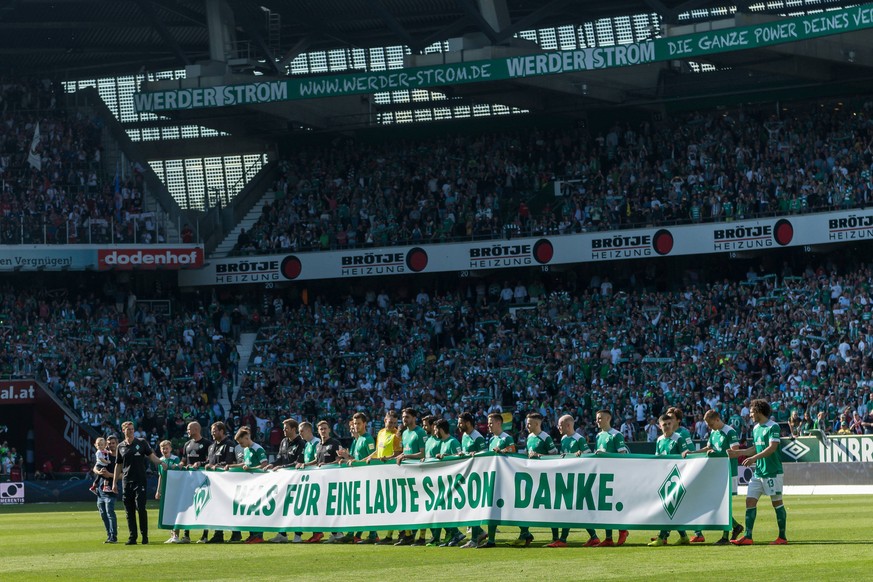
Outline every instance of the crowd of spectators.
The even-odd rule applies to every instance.
[[[339,139],[324,148],[306,148],[284,161],[274,203],[265,205],[257,224],[237,238],[236,254],[336,249],[529,235],[573,233],[671,223],[737,220],[776,213],[797,213],[863,206],[870,202],[873,185],[869,168],[873,158],[873,101],[789,103],[776,115],[772,107],[677,115],[661,122],[617,123],[602,133],[582,128],[501,132],[373,144]],[[562,197],[547,201],[554,180],[566,181]]]
[[[73,289],[13,289],[9,284],[0,289],[0,374],[6,377],[36,377],[80,415],[81,421],[102,435],[117,431],[122,420],[135,420],[147,439],[183,438],[188,421],[198,419],[204,426],[227,417],[219,402],[222,390],[235,382],[238,364],[236,341],[240,335],[242,318],[238,311],[219,309],[215,304],[189,309],[168,301],[150,305],[139,301],[133,292],[109,284],[98,292],[83,292]],[[69,458],[68,464],[76,466],[75,460]]]
[[[23,459],[14,446],[10,446],[8,442],[4,439],[0,445],[0,475],[4,475],[14,477],[18,467],[17,480],[21,479],[20,469]],[[2,438],[7,431],[5,426],[0,426],[0,438]]]
[[[8,284],[0,290],[0,373],[8,377],[37,377],[64,400],[98,433],[116,432],[121,420],[134,419],[143,439],[183,441],[187,422],[225,420],[233,427],[250,426],[258,441],[270,448],[281,440],[281,418],[330,419],[340,437],[347,436],[346,422],[354,412],[366,412],[378,430],[385,410],[408,406],[449,419],[470,410],[481,423],[490,411],[513,412],[517,431],[527,411],[542,412],[549,431],[563,412],[575,415],[580,432],[592,437],[594,412],[602,407],[615,411],[616,426],[636,441],[657,437],[650,420],[671,405],[685,409],[688,429],[703,437],[702,412],[714,407],[746,437],[750,433],[748,404],[755,397],[772,402],[775,420],[789,424],[794,433],[873,433],[873,266],[843,270],[829,263],[795,273],[786,265],[780,272],[767,274],[751,269],[744,279],[699,282],[692,271],[673,291],[658,291],[633,281],[618,283],[596,276],[587,283],[492,280],[441,293],[421,289],[415,294],[373,289],[360,298],[332,302],[318,297],[307,304],[267,291],[257,308],[234,301],[223,304],[215,297],[187,306],[175,301],[171,313],[139,301],[133,292],[109,283],[100,291],[21,289]],[[244,328],[258,332],[247,370],[239,370],[237,341]],[[229,411],[219,404],[223,389],[231,397],[237,384],[238,394]],[[77,459],[61,459],[57,465],[77,467]]]
[[[750,270],[745,280],[695,284],[687,280],[680,291],[657,292],[640,288],[615,289],[609,280],[595,277],[588,286],[565,285],[548,291],[536,282],[470,286],[465,291],[401,298],[371,291],[364,300],[330,304],[317,300],[311,306],[281,307],[272,314],[272,326],[262,328],[235,407],[267,417],[332,418],[341,436],[345,419],[359,410],[378,420],[385,409],[411,405],[449,419],[468,409],[480,419],[493,410],[515,411],[518,427],[526,411],[541,411],[549,429],[563,412],[574,413],[583,432],[594,431],[593,414],[599,407],[615,410],[618,424],[629,419],[634,439],[646,440],[646,425],[670,405],[685,409],[688,427],[693,430],[707,408],[716,408],[745,435],[750,433],[748,403],[759,396],[772,402],[776,421],[787,422],[792,414],[823,419],[814,428],[836,433],[845,421],[854,432],[870,432],[873,427],[873,294],[873,271],[867,266],[840,274],[834,266],[823,266],[795,274],[788,269],[767,276]],[[796,431],[812,430],[812,422]]]
[[[167,303],[170,309],[138,302],[134,292],[107,282],[104,289],[0,287],[0,375],[40,378],[99,433],[115,432],[122,420],[132,419],[147,440],[182,439],[189,420],[250,426],[264,446],[279,444],[281,418],[330,419],[338,436],[347,436],[346,420],[357,410],[369,414],[378,430],[383,411],[409,406],[450,419],[469,409],[481,423],[489,411],[514,411],[518,430],[526,411],[542,412],[549,431],[564,411],[576,415],[579,430],[591,437],[597,408],[615,410],[616,426],[636,441],[656,437],[653,421],[668,405],[684,408],[688,429],[703,437],[703,411],[714,407],[745,436],[750,432],[748,402],[759,397],[772,402],[775,418],[794,433],[873,433],[873,267],[828,263],[770,273],[752,270],[741,280],[688,277],[670,291],[658,291],[641,281],[614,283],[607,278],[507,281],[493,277],[446,292],[372,288],[364,297],[293,299],[290,291],[268,291],[259,305],[215,299]],[[515,235],[570,233],[666,222],[732,220],[776,212],[791,213],[866,205],[870,199],[873,150],[869,102],[792,105],[780,113],[745,110],[681,116],[664,122],[616,125],[602,135],[580,128],[448,137],[377,146],[339,140],[324,150],[306,150],[284,164],[275,203],[265,207],[261,220],[239,240],[238,252],[321,249]],[[65,116],[56,86],[39,81],[0,84],[0,176],[0,242],[87,242],[129,241],[142,206],[137,174],[125,185],[100,178],[100,119]],[[570,181],[566,195],[535,211],[525,203],[556,178]],[[239,370],[237,344],[243,327],[259,332],[247,370]],[[42,135],[40,171],[26,162],[36,122]],[[218,396],[239,390],[230,410],[223,409]]]
[[[142,175],[138,171],[125,172],[129,179],[116,178],[120,168],[108,172],[102,165],[102,119],[84,113],[67,111],[62,86],[47,80],[11,81],[0,79],[0,211],[0,244],[145,243],[164,242],[165,233],[152,214],[143,212]],[[39,160],[38,166],[28,161],[37,124],[41,141],[33,151]]]

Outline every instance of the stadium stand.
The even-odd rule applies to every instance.
[[[554,2],[535,10],[521,2],[487,27],[458,3],[389,4],[375,25],[362,3],[344,3],[352,16],[337,22],[314,4],[312,18],[338,27],[339,36],[311,34],[285,2],[286,26],[266,6],[233,16],[244,4],[228,3],[227,10],[119,0],[98,20],[69,4],[47,25],[33,2],[9,10],[5,36],[11,45],[36,30],[87,31],[94,39],[65,53],[52,43],[0,53],[4,65],[42,77],[0,79],[0,245],[18,245],[161,243],[169,238],[143,205],[145,167],[105,168],[105,120],[80,108],[88,91],[118,118],[117,130],[176,193],[215,240],[227,235],[248,209],[232,196],[249,183],[267,158],[280,175],[254,227],[239,236],[234,254],[247,255],[555,235],[866,208],[873,189],[873,109],[867,71],[870,51],[776,53],[793,47],[748,48],[746,64],[729,51],[702,52],[710,77],[689,56],[610,71],[566,71],[540,79],[495,79],[484,84],[430,85],[416,91],[356,93],[334,97],[255,103],[160,108],[156,95],[257,82],[323,82],[333,75],[378,73],[464,61],[462,51],[488,49],[501,58],[542,51],[613,49],[683,36],[688,25],[720,30],[747,25],[746,18],[820,12],[820,4],[706,7],[693,14],[642,3]],[[608,407],[645,439],[644,426],[669,405],[682,407],[692,432],[705,409],[714,408],[748,437],[748,402],[759,396],[773,403],[775,418],[795,434],[873,430],[873,304],[871,267],[847,255],[822,258],[830,249],[775,248],[737,257],[750,267],[745,277],[707,257],[640,259],[633,275],[611,263],[563,265],[545,276],[547,266],[480,272],[464,281],[435,273],[322,282],[288,279],[223,291],[184,289],[166,272],[78,273],[49,280],[36,272],[10,273],[0,288],[0,374],[10,378],[38,378],[98,433],[116,432],[123,420],[134,419],[145,438],[182,440],[188,420],[251,427],[256,441],[273,446],[282,418],[330,419],[341,437],[353,412],[367,412],[376,431],[383,411],[410,405],[450,420],[469,409],[480,423],[489,411],[542,412],[547,430],[567,411],[590,438],[595,410]],[[411,120],[456,119],[446,127],[373,136],[406,116]],[[530,114],[487,118],[487,130],[456,113],[463,110]],[[128,40],[105,36],[122,23],[138,22],[147,3],[150,24],[130,28]],[[138,303],[134,294],[173,302],[172,316]],[[178,222],[181,243],[200,238],[200,222]],[[242,329],[256,335],[252,357],[239,362]],[[62,85],[42,79],[68,73],[67,65],[85,75]],[[66,473],[78,468],[75,459],[61,458],[48,465]],[[28,162],[38,125],[40,168]],[[761,82],[759,66],[776,62],[771,78]],[[683,276],[655,281],[655,270]],[[432,46],[407,46],[417,38],[431,39]],[[246,192],[246,204],[254,203],[261,190]]]
[[[744,279],[694,284],[692,275],[673,291],[656,291],[643,284],[617,285],[596,276],[588,285],[559,284],[548,290],[538,281],[470,286],[457,292],[420,291],[415,297],[403,298],[372,290],[361,298],[318,299],[307,306],[276,293],[263,313],[248,304],[190,306],[169,319],[128,303],[124,289],[104,289],[104,295],[54,297],[6,286],[3,295],[4,328],[3,373],[11,377],[41,377],[99,432],[111,431],[122,418],[134,418],[153,438],[182,438],[187,421],[226,419],[233,426],[250,425],[264,442],[282,417],[329,418],[342,426],[350,415],[361,410],[376,420],[388,409],[412,405],[450,419],[469,409],[480,419],[490,410],[541,411],[550,429],[560,413],[570,411],[580,419],[580,431],[593,431],[592,412],[604,406],[634,420],[638,439],[647,420],[671,405],[684,408],[689,429],[708,407],[716,408],[746,436],[749,400],[760,396],[773,402],[775,419],[786,424],[795,412],[798,432],[808,432],[820,412],[826,422],[815,427],[835,433],[844,421],[856,431],[865,428],[856,420],[873,413],[869,360],[873,343],[873,272],[867,264],[842,272],[835,263],[794,273],[785,265],[780,273],[764,275],[751,270]],[[242,327],[258,331],[255,349],[230,411],[222,410],[218,395],[237,378],[234,338]],[[519,287],[528,292],[508,301],[500,296]]]
[[[866,206],[871,198],[870,163],[873,159],[872,103],[864,98],[850,101],[819,101],[787,105],[777,118],[769,107],[699,112],[671,117],[661,123],[617,124],[597,135],[584,129],[539,130],[527,133],[507,132],[392,143],[373,148],[350,140],[314,151],[308,149],[283,163],[282,176],[275,187],[276,202],[265,205],[257,224],[238,238],[235,254],[322,250],[613,230],[644,226],[732,220]],[[566,195],[532,210],[531,200],[557,180],[566,183]]]
[[[125,243],[152,244],[166,242],[163,228],[143,206],[142,176],[136,171],[126,171],[127,179],[123,181],[119,178],[120,168],[108,176],[101,163],[102,141],[102,120],[96,116],[88,116],[82,112],[68,113],[63,106],[59,84],[45,80],[0,82],[3,88],[0,104],[2,115],[0,134],[3,149],[0,158],[0,176],[3,184],[0,196],[0,244],[9,245],[26,244]],[[40,140],[34,152],[39,161],[38,166],[28,161],[37,124]]]

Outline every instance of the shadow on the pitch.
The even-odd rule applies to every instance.
[[[804,541],[789,541],[789,545],[873,545],[873,540],[806,540]]]

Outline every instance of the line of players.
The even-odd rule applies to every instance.
[[[474,455],[481,452],[516,453],[515,439],[503,430],[503,417],[499,412],[488,415],[489,440],[476,430],[473,416],[468,412],[462,413],[456,424],[462,440],[456,440],[446,419],[424,416],[419,427],[419,413],[411,407],[401,411],[402,432],[398,432],[398,418],[393,410],[385,415],[385,426],[374,439],[367,431],[368,418],[362,413],[356,413],[348,424],[354,441],[348,450],[332,435],[329,423],[323,420],[317,423],[315,436],[311,423],[288,419],[283,422],[284,437],[274,462],[269,464],[265,450],[252,440],[249,430],[243,426],[231,440],[224,422],[216,422],[211,427],[212,442],[203,437],[198,422],[188,424],[189,440],[185,443],[181,460],[172,454],[170,442],[161,443],[162,458],[168,465],[186,468],[226,469],[230,468],[275,470],[327,465],[438,459],[450,456]],[[787,544],[785,532],[786,513],[782,501],[782,467],[778,452],[780,440],[778,425],[770,419],[770,406],[765,400],[754,400],[750,407],[755,426],[752,446],[741,450],[735,429],[722,420],[717,410],[709,410],[703,417],[710,430],[707,446],[695,451],[689,430],[681,425],[682,410],[671,407],[659,420],[662,433],[656,444],[656,456],[704,454],[731,458],[732,494],[737,494],[737,458],[743,456],[745,466],[755,466],[755,473],[748,487],[745,534],[738,538],[744,527],[734,519],[729,541],[727,530],[714,545],[752,545],[757,502],[762,494],[769,495],[776,512],[779,536],[772,544]],[[295,533],[290,540],[287,532],[281,532],[269,541],[276,543],[348,543],[404,546],[409,545],[493,549],[497,527],[492,525],[485,531],[480,527],[471,528],[471,539],[465,543],[466,535],[457,528],[431,529],[429,540],[425,530],[400,532],[396,542],[391,531],[380,539],[375,532],[333,533],[327,538],[319,531],[304,541],[302,533]],[[563,415],[557,423],[562,438],[558,446],[542,427],[543,416],[538,413],[529,413],[526,418],[528,458],[539,458],[545,455],[579,456],[592,452],[582,435],[576,432],[572,415]],[[600,430],[596,437],[594,453],[630,453],[622,434],[611,426],[611,411],[601,410],[596,413],[596,422]],[[606,530],[602,541],[595,530],[587,529],[589,537],[583,547],[610,547],[625,544],[629,532],[622,529],[614,542],[612,530]],[[569,530],[553,528],[549,548],[566,547]],[[704,533],[698,530],[692,538],[681,530],[674,546],[705,542]],[[520,547],[530,546],[534,539],[528,528],[521,526],[519,536],[510,545]],[[204,530],[198,543],[224,543],[224,532],[216,531],[210,539]],[[175,532],[166,543],[190,543],[190,531]],[[655,547],[667,545],[669,531],[663,531],[647,545]],[[261,532],[251,532],[245,543],[252,544],[265,542]],[[229,541],[242,541],[240,532],[234,532]]]

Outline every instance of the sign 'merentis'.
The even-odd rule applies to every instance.
[[[873,4],[864,4],[859,6],[760,24],[606,47],[546,52],[531,55],[384,71],[313,77],[303,77],[244,84],[142,92],[134,94],[134,105],[137,112],[149,112],[270,103],[293,100],[372,93],[384,91],[421,89],[449,85],[488,82],[630,66],[771,46],[873,28]]]
[[[162,494],[159,522],[161,528],[208,529],[234,529],[250,531],[336,531],[466,526],[494,523],[524,526],[571,527],[604,527],[614,529],[730,529],[731,522],[730,468],[727,459],[611,455],[529,460],[520,456],[485,454],[474,457],[437,462],[412,462],[305,470],[283,470],[265,473],[169,470]]]

